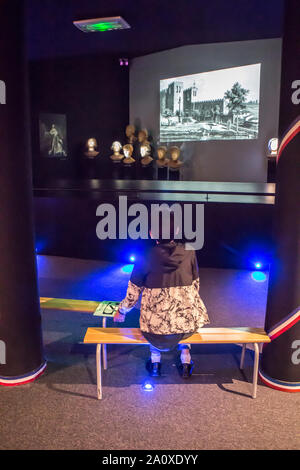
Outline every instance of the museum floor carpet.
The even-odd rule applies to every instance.
[[[200,345],[193,347],[192,353],[195,364],[194,374],[189,382],[184,382],[178,374],[173,353],[163,355],[163,377],[153,380],[155,387],[153,393],[143,392],[141,385],[147,377],[144,365],[148,355],[147,347],[112,346],[108,348],[109,368],[104,374],[103,401],[96,400],[95,346],[79,344],[87,327],[99,325],[99,321],[90,315],[50,310],[42,312],[45,353],[48,363],[46,373],[35,383],[13,388],[0,387],[0,449],[193,449],[298,449],[300,442],[298,426],[299,395],[274,391],[259,382],[257,398],[251,399],[252,351],[247,350],[244,373],[238,369],[240,350],[239,346],[223,345]],[[125,294],[131,268],[105,262],[38,256],[40,296],[103,300],[121,300]],[[200,269],[201,295],[207,306],[212,326],[252,326],[263,327],[267,292],[267,280],[255,283],[249,271]],[[136,308],[128,317],[124,326],[138,326],[138,311]]]

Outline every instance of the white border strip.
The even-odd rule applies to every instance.
[[[259,375],[264,382],[265,382],[271,386],[276,387],[279,389],[290,391],[300,391],[300,385],[292,385],[294,384],[288,385],[284,385],[284,383],[279,381],[273,381],[269,379],[260,371],[259,370]]]
[[[5,379],[0,377],[0,385],[20,385],[25,382],[27,383],[28,382],[33,380],[44,371],[47,365],[47,362],[45,362],[35,373],[19,379]]]
[[[283,323],[281,324],[273,330],[268,333],[270,337],[274,336],[277,332],[283,329],[291,323],[298,317],[300,317],[300,310],[298,310],[293,316],[288,319]]]

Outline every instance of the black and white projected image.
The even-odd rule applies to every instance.
[[[259,130],[259,107],[260,85],[260,72],[261,64],[254,64],[245,66],[237,67],[166,79],[160,81],[160,142],[193,141],[218,140],[257,139]]]
[[[59,158],[63,158],[67,157],[66,125],[66,116],[61,114],[41,114],[39,123],[40,131],[40,150],[42,155],[46,157]]]

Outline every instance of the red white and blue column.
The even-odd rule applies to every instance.
[[[275,209],[274,220],[274,252],[270,275],[265,328],[271,339],[271,343],[264,345],[259,375],[262,381],[267,385],[277,390],[288,392],[300,392],[300,386],[300,52],[300,12],[298,0],[287,0],[286,5],[285,30],[283,40],[280,112],[279,134],[281,139],[277,160]]]
[[[0,152],[1,156],[0,179],[0,385],[9,386],[21,385],[33,381],[42,374],[46,366],[43,354],[39,300],[34,243],[32,182],[31,171],[31,159],[29,141],[28,86],[26,78],[26,62],[24,50],[24,21],[23,0],[1,0],[0,5],[1,28],[0,33],[0,78],[5,96],[1,96],[0,113]]]

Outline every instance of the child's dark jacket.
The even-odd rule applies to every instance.
[[[120,312],[125,313],[132,309],[137,302],[142,292],[140,323],[142,332],[164,335],[195,332],[205,324],[209,323],[207,312],[204,304],[199,294],[199,279],[198,266],[195,251],[185,249],[185,244],[172,242],[159,244],[149,250],[142,261],[135,264],[128,286],[126,297],[120,304]]]

